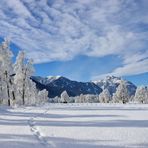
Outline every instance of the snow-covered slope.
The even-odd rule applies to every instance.
[[[121,80],[122,80],[124,81],[128,89],[129,95],[134,95],[137,87],[131,82],[126,80],[124,80],[122,78],[113,76],[107,76],[107,77],[101,80],[95,81],[93,81],[94,83],[103,89],[106,89],[107,88],[110,92],[112,95],[116,90],[116,89],[121,82]]]
[[[57,80],[61,78],[61,76],[49,76],[45,77],[37,76],[32,76],[32,79],[37,81],[38,82],[39,82],[44,85],[48,85],[49,83],[53,83],[52,82]]]
[[[14,109],[10,108],[0,108],[0,148],[126,148],[148,148],[148,105],[132,104],[67,104],[50,104],[45,106],[35,107],[18,108]]]

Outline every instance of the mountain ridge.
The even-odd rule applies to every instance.
[[[65,90],[66,90],[69,96],[77,96],[81,94],[96,94],[96,95],[102,92],[102,89],[98,86],[92,82],[80,82],[71,80],[65,77],[61,76],[55,79],[54,80],[55,76],[48,78],[50,77],[45,77],[45,78],[38,76],[32,76],[31,79],[35,82],[37,87],[39,90],[46,89],[49,93],[49,97],[53,97],[60,96],[61,93]]]
[[[104,89],[108,89],[112,96],[115,92],[122,79],[124,81],[127,86],[129,93],[130,96],[134,95],[137,87],[132,82],[125,80],[124,80],[120,77],[111,76],[107,76],[106,78],[96,81],[84,82],[80,82],[68,79],[68,78],[61,76],[50,76],[46,77],[36,76],[32,76],[31,79],[35,82],[37,87],[39,90],[46,89],[49,93],[49,97],[52,98],[58,96],[65,90],[66,90],[69,96],[77,96],[81,94],[90,94],[99,95],[102,91]]]

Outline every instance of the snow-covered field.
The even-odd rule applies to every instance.
[[[0,148],[53,148],[116,148],[120,148],[124,147],[131,148],[148,148],[148,105],[130,104],[123,105],[119,104],[49,104],[41,107],[31,107],[19,108],[11,109],[13,108],[0,107]]]

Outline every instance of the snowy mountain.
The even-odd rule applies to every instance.
[[[107,76],[107,77],[101,80],[95,81],[92,82],[94,83],[103,89],[106,89],[107,88],[112,95],[116,90],[116,89],[121,82],[123,80],[126,85],[128,89],[129,93],[130,96],[135,94],[136,88],[137,88],[132,82],[125,80],[121,79],[123,78],[112,76]]]
[[[49,76],[44,78],[39,76],[33,76],[32,79],[36,84],[38,89],[40,90],[45,89],[47,89],[49,93],[49,97],[61,96],[59,95],[65,90],[66,90],[69,96],[76,96],[82,94],[101,94],[99,93],[103,91],[101,90],[107,88],[111,94],[112,95],[116,90],[122,79],[120,77],[108,76],[104,79],[96,81],[90,82],[81,82],[73,81],[61,76]],[[136,90],[136,86],[132,83],[129,81],[124,80],[125,84],[126,84],[130,95],[134,95]]]
[[[102,90],[101,88],[92,82],[81,82],[73,81],[61,76],[50,76],[45,78],[37,76],[33,76],[32,79],[36,84],[37,88],[40,90],[44,89],[48,90],[49,94],[49,97],[61,96],[59,95],[65,90],[66,90],[69,96],[77,96],[81,94],[98,94],[103,91]]]

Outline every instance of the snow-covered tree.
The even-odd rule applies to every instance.
[[[51,103],[59,103],[60,102],[60,98],[57,96],[53,98],[50,98],[49,101]]]
[[[118,97],[117,97],[116,93],[113,93],[111,102],[114,103],[119,103]]]
[[[11,103],[11,100],[15,99],[13,88],[13,83],[12,76],[13,72],[12,65],[12,57],[13,55],[9,47],[9,42],[10,41],[6,40],[1,44],[0,49],[0,64],[1,62],[0,66],[1,70],[0,77],[1,84],[0,84],[2,96],[3,98],[2,97],[2,102],[7,102],[7,103],[10,107]]]
[[[94,103],[99,102],[98,99],[98,95],[89,94],[85,94],[87,95],[84,95],[84,103]]]
[[[15,103],[20,105],[25,103],[25,94],[24,96],[25,92],[25,86],[26,88],[25,83],[25,53],[22,51],[20,51],[16,59],[16,61],[14,65],[14,71],[15,73],[14,80],[16,91],[15,90],[16,94],[16,98]]]
[[[99,98],[99,102],[104,103],[109,103],[110,99],[111,101],[111,96],[109,91],[107,90],[109,89],[105,89],[100,93]]]
[[[68,103],[69,101],[69,96],[67,92],[68,91],[63,91],[61,94],[60,102],[63,103]]]
[[[85,96],[82,94],[79,95],[81,96],[77,96],[75,100],[75,103],[84,103],[85,101]]]
[[[85,94],[85,95],[82,94],[79,96],[74,97],[75,103],[94,103],[99,102],[99,98],[98,95],[89,94]]]
[[[24,52],[22,51],[20,51],[17,57],[16,62],[13,67],[12,61],[12,57],[13,55],[10,49],[9,48],[9,42],[10,41],[6,40],[0,45],[0,104],[8,104],[9,106],[15,104],[15,103],[19,105],[35,105],[37,101],[39,101],[40,98],[43,102],[46,101],[47,101],[48,92],[46,90],[40,91],[39,92],[36,88],[36,85],[30,78],[32,75],[34,71],[33,65],[33,61],[31,60],[26,61]],[[42,100],[41,98],[42,96]]]
[[[139,86],[141,87],[138,87],[135,94],[134,101],[136,101],[140,103],[148,103],[148,88],[143,86]]]
[[[34,61],[30,60],[27,62],[26,63],[25,57],[25,53],[22,51],[20,51],[17,57],[16,62],[14,65],[14,73],[15,71],[14,82],[15,84],[17,97],[16,98],[16,104],[29,105],[34,105],[36,101],[37,95],[38,91],[37,93],[36,85],[30,78],[32,75],[34,71],[33,64],[32,66],[33,62]]]
[[[69,103],[74,103],[75,101],[75,97],[69,97]]]
[[[3,91],[2,78],[2,71],[0,70],[0,104],[2,104],[3,100]],[[2,62],[0,60],[0,69],[3,69],[2,68]]]
[[[36,104],[42,104],[48,101],[48,91],[46,89],[42,89],[44,90],[38,92],[38,94],[37,99],[38,97]]]
[[[129,99],[130,102],[133,102],[134,100],[135,95],[131,95]]]
[[[74,98],[74,102],[77,103],[81,103],[80,100],[80,96],[75,96]]]
[[[117,93],[113,94],[113,102],[118,103],[123,103],[123,104],[127,102],[128,102],[128,101],[130,97],[129,96],[127,87],[124,81],[121,81],[118,87],[117,88],[116,92]]]
[[[25,105],[37,105],[35,104],[39,101],[36,101],[40,99],[39,97],[38,99],[38,91],[36,87],[36,84],[30,79],[28,79],[28,84],[26,85],[25,92]]]
[[[85,101],[85,96],[82,94],[81,93],[79,99],[80,103],[84,103]]]
[[[2,76],[2,71],[0,70],[0,104],[4,103],[3,102],[4,94],[4,90]],[[0,64],[0,68],[1,70],[1,62]]]

